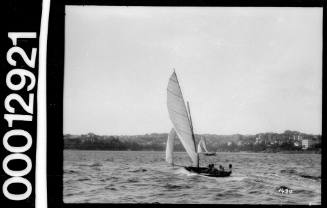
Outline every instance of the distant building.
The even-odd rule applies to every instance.
[[[255,138],[256,142],[255,140],[255,144],[261,143],[262,141],[261,134],[259,134],[258,137]]]
[[[230,146],[232,145],[232,142],[228,142],[227,145]]]
[[[302,142],[302,149],[308,149],[309,147],[309,140],[307,139],[303,139]]]
[[[297,140],[297,141],[301,141],[302,140],[302,136],[298,135]]]
[[[321,142],[317,139],[313,138],[306,138],[302,140],[302,149],[307,149],[315,145],[320,143]]]

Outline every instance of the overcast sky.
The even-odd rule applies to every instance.
[[[172,126],[166,106],[166,89],[170,75],[175,67],[185,99],[190,102],[193,124],[196,133],[232,134],[236,133],[247,134],[254,134],[262,132],[282,132],[287,129],[316,134],[321,134],[322,80],[322,8],[218,8],[127,7],[66,6],[64,101],[64,133],[79,134],[91,132],[98,134],[123,135],[169,132]]]

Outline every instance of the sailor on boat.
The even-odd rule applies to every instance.
[[[215,174],[225,172],[224,167],[221,165],[219,165],[219,169],[215,168],[214,165],[215,164],[209,164],[206,172],[210,174]],[[231,163],[230,165],[230,172],[231,170]]]
[[[208,173],[212,173],[214,169],[214,164],[209,164],[208,167],[207,173],[208,171]]]

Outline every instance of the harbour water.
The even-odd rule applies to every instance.
[[[321,154],[287,154],[265,153],[219,153],[213,157],[201,156],[201,167],[213,162],[217,166],[222,164],[226,169],[230,163],[234,166],[231,177],[223,178],[212,178],[190,173],[183,168],[178,166],[172,167],[165,162],[165,152],[139,151],[92,151],[64,150],[64,194],[63,198],[65,203],[177,203],[230,204],[298,204],[310,205],[321,204]],[[185,152],[174,153],[175,164],[190,165],[190,160]],[[281,192],[280,186],[288,187],[289,193]]]

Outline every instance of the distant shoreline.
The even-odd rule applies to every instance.
[[[199,143],[201,137],[205,139],[206,145],[208,149],[220,152],[244,152],[259,153],[302,154],[321,154],[321,135],[310,135],[295,131],[286,130],[284,133],[280,134],[271,132],[254,135],[215,135],[207,134],[195,135],[195,144]],[[165,151],[167,143],[168,133],[154,133],[142,135],[126,136],[114,136],[98,135],[91,133],[84,135],[73,135],[67,134],[63,136],[64,145],[64,149],[95,150],[100,150],[151,151]],[[177,139],[174,145],[174,152],[178,151],[182,152],[186,150],[179,139]]]

